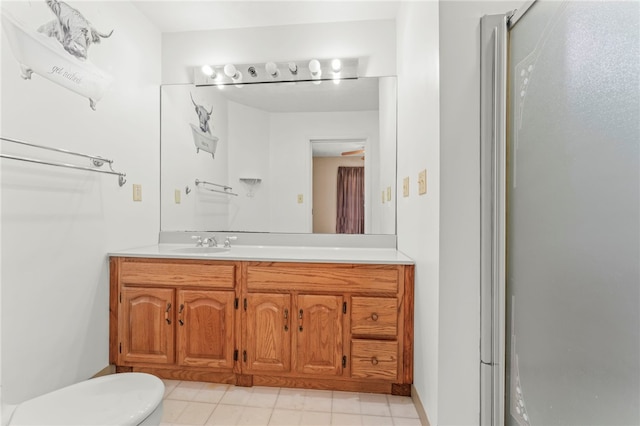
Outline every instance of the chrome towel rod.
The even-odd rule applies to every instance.
[[[31,158],[5,154],[0,154],[0,158],[4,158],[40,164],[74,169],[107,174],[117,175],[119,177],[118,181],[121,188],[126,182],[126,174],[113,170],[113,160],[108,159],[100,156],[79,153],[63,149],[50,147],[24,142],[9,138],[0,137],[0,140],[46,150],[58,152],[70,155],[82,157],[90,159],[95,168],[65,163],[58,163]],[[97,168],[104,166],[104,163],[108,163],[110,170],[102,170]]]
[[[203,185],[202,187],[202,188],[212,192],[220,193],[229,195],[238,196],[238,194],[236,193],[230,192],[233,188],[225,185],[216,184],[211,182],[206,181],[202,181],[196,178],[195,183],[196,186]],[[208,188],[204,185],[210,185],[218,187],[223,188],[223,190],[219,190],[210,188]]]

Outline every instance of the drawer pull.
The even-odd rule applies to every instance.
[[[376,314],[375,312],[371,314],[371,318],[373,321],[377,321],[379,317],[377,313]]]
[[[378,359],[374,356],[373,358],[372,356],[371,362],[373,365],[377,365],[378,363]]]

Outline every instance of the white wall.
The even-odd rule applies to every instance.
[[[187,83],[193,82],[192,67],[208,63],[214,65],[230,63],[239,63],[299,60],[315,58],[322,59],[337,57],[360,57],[359,76],[375,76],[394,75],[396,66],[395,22],[391,20],[338,23],[311,24],[225,30],[172,33],[163,34],[162,84]]]
[[[208,191],[204,188],[221,189],[209,185],[196,187],[195,179],[223,185],[228,185],[228,157],[229,153],[228,120],[228,102],[216,94],[217,89],[213,87],[196,88],[191,85],[169,85],[162,87],[162,131],[161,170],[162,174],[161,225],[163,231],[194,231],[226,229],[229,219],[229,196]],[[197,104],[212,112],[209,122],[211,135],[219,138],[214,155],[204,150],[197,151],[191,124],[199,128],[199,122],[191,96]],[[176,203],[174,194],[176,190],[181,192],[180,203]],[[191,189],[190,194],[185,193],[187,186]]]
[[[439,6],[440,54],[440,269],[438,357],[439,361],[438,394],[438,425],[478,424],[479,411],[479,305],[480,271],[479,234],[479,199],[480,195],[479,168],[480,113],[479,109],[480,83],[480,18],[486,14],[505,13],[522,5],[523,1],[441,1]]]
[[[2,397],[4,403],[15,403],[91,376],[108,365],[109,289],[107,251],[157,242],[159,223],[159,132],[160,34],[131,4],[124,2],[83,2],[76,7],[101,31],[114,30],[112,37],[89,49],[90,61],[115,78],[110,90],[92,112],[87,100],[37,75],[28,80],[20,79],[18,64],[9,47],[3,31],[1,37],[2,135],[40,144],[100,155],[114,159],[114,169],[127,173],[128,184],[121,188],[114,176],[2,160],[2,322]],[[44,2],[3,2],[2,6],[33,29],[54,17]],[[143,202],[132,202],[132,183],[142,184]]]
[[[376,151],[379,143],[378,111],[348,112],[306,113],[271,113],[270,179],[271,183],[271,232],[294,232],[303,233],[312,231],[312,221],[310,208],[312,200],[311,193],[312,188],[311,181],[312,161],[310,139],[366,138],[368,145]],[[365,191],[370,198],[371,186],[367,173],[368,165],[365,158]],[[297,194],[303,194],[303,203],[297,204]],[[369,217],[365,212],[365,222]]]
[[[402,194],[402,178],[410,176],[410,197],[398,197],[398,248],[415,260],[415,299],[414,382],[417,393],[424,406],[433,425],[439,424],[438,410],[439,392],[438,364],[439,312],[439,275],[440,135],[439,131],[438,2],[409,2],[402,5],[397,21],[398,87],[398,179],[396,192]],[[427,170],[427,194],[419,196],[417,190],[417,175],[423,169]],[[469,401],[460,401],[459,410],[466,410],[465,405]]]
[[[371,209],[371,234],[396,234],[396,199],[398,195],[395,184],[397,177],[396,162],[388,160],[397,156],[397,78],[380,78],[379,83],[379,150],[373,150],[368,154],[372,163],[376,165],[378,172],[370,178],[372,191],[370,203]],[[391,200],[382,203],[381,192],[390,186],[392,188]]]
[[[263,232],[270,229],[270,223],[271,193],[274,187],[270,175],[270,114],[265,111],[247,106],[234,102],[229,102],[229,146],[228,169],[229,183],[239,195],[230,199],[228,231],[236,231]],[[239,181],[240,178],[261,178],[261,182],[252,188],[246,184]],[[250,190],[253,196],[248,196]]]

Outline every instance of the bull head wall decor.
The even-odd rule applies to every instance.
[[[199,125],[190,124],[196,148],[196,153],[199,153],[200,149],[210,153],[215,160],[215,151],[217,146],[218,138],[212,135],[211,130],[210,121],[213,110],[213,105],[210,111],[207,111],[205,107],[196,103],[191,93],[190,94],[191,100],[195,108],[195,111],[198,117]]]

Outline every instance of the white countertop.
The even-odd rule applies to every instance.
[[[237,245],[228,250],[214,253],[187,253],[180,251],[186,249],[195,249],[194,244],[159,244],[150,246],[135,248],[107,253],[112,257],[139,257],[189,259],[206,259],[248,261],[274,261],[297,262],[328,263],[388,264],[414,264],[413,260],[397,250],[390,248],[368,248],[334,247],[277,246],[265,246]]]

